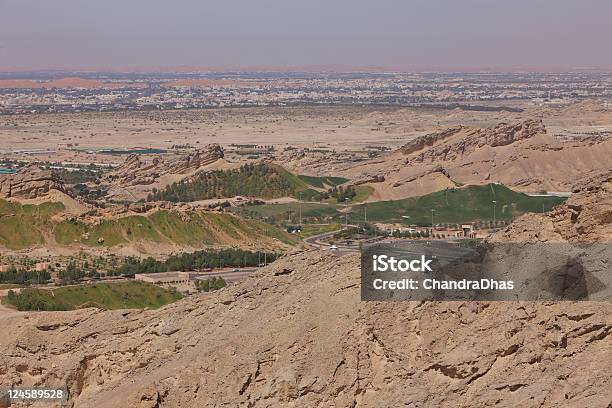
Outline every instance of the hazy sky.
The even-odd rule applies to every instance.
[[[266,0],[0,0],[0,70],[51,68],[84,69],[190,67],[237,67],[269,66],[278,67],[335,64],[358,66],[379,66],[400,69],[465,69],[526,67],[548,69],[583,67],[612,67],[612,0]]]

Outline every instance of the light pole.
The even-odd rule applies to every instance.
[[[301,228],[302,222],[302,206],[301,208],[302,196],[303,192],[299,192],[299,224]]]
[[[434,215],[435,209],[431,209],[431,234],[433,237],[434,227]]]
[[[494,200],[492,201],[493,205],[493,229],[495,229],[496,223],[496,200]]]

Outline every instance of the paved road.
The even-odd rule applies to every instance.
[[[334,235],[349,228],[358,227],[354,225],[348,225],[338,230],[334,231],[316,235],[305,239],[304,242],[309,245],[316,248],[323,249],[329,249],[330,246],[329,243],[322,242],[323,239]],[[359,252],[359,247],[355,246],[337,245],[338,249],[333,252],[341,256],[352,253]]]

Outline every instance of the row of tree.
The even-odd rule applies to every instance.
[[[128,257],[122,265],[110,271],[110,275],[133,275],[139,273],[155,273],[173,271],[191,271],[217,267],[234,267],[257,266],[265,262],[269,263],[275,260],[279,255],[268,251],[267,253],[261,252],[247,251],[239,249],[225,249],[223,250],[204,250],[191,253],[184,253],[171,256],[164,261],[158,261],[151,257],[143,259],[132,257]]]
[[[49,271],[31,271],[24,269],[18,269],[14,266],[10,266],[6,272],[0,273],[0,283],[9,283],[23,285],[35,284],[44,283],[48,282],[51,278]]]
[[[344,189],[341,185],[337,187],[334,187],[328,192],[330,196],[335,198],[338,203],[352,200],[356,196],[356,192],[354,186],[348,186]]]
[[[213,277],[213,278],[202,280],[196,280],[195,285],[198,290],[204,292],[214,291],[222,288],[226,286],[225,280],[221,277]]]

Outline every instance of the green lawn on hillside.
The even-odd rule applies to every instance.
[[[356,195],[352,200],[354,202],[361,202],[367,200],[374,190],[374,188],[370,186],[366,185],[360,185],[355,187]]]
[[[272,223],[298,223],[300,208],[304,223],[345,222],[344,213],[349,212],[349,223],[365,219],[365,210],[367,206],[367,220],[374,222],[399,223],[429,225],[431,221],[431,209],[434,209],[434,223],[456,223],[478,221],[488,221],[493,219],[493,200],[497,201],[495,205],[496,220],[508,221],[519,215],[529,212],[538,212],[547,211],[566,200],[561,197],[550,197],[530,196],[512,190],[496,183],[483,186],[469,186],[444,190],[423,196],[399,200],[361,203],[355,200],[344,205],[329,201],[322,203],[303,203],[267,204],[242,207],[232,210],[246,217],[256,218]]]
[[[302,239],[309,238],[309,237],[326,233],[340,230],[342,227],[340,223],[334,223],[330,224],[306,224],[302,226],[302,231],[297,235]]]
[[[3,299],[3,303],[11,305],[19,310],[71,310],[88,307],[97,307],[103,309],[126,309],[157,308],[183,298],[181,294],[175,291],[170,291],[148,283],[136,281],[124,281],[126,282],[102,283],[95,283],[49,289],[22,289],[20,293],[7,296]]]
[[[290,244],[294,242],[292,237],[272,226],[265,228],[257,221],[239,219],[230,214],[215,213],[211,212],[191,213],[188,220],[177,212],[162,210],[147,217],[139,216],[133,216],[104,221],[98,225],[90,226],[78,221],[61,221],[55,228],[55,237],[57,242],[63,245],[69,245],[76,242],[90,246],[100,246],[109,247],[128,242],[164,242],[178,245],[205,246],[219,244],[219,233],[234,239],[258,240],[265,236],[278,239],[283,242]]]
[[[240,219],[231,214],[211,212],[193,212],[188,215],[173,211],[162,210],[145,217],[138,215],[106,220],[94,225],[87,224],[77,220],[60,220],[53,217],[65,210],[63,204],[50,202],[37,205],[25,205],[0,200],[0,246],[11,249],[18,250],[47,244],[52,237],[60,245],[69,246],[77,243],[89,246],[111,247],[131,242],[149,242],[202,247],[226,243],[222,240],[226,237],[238,240],[242,239],[256,241],[265,236],[276,239],[288,244],[295,243],[295,238],[275,227],[264,225],[260,221]]]
[[[293,223],[297,223],[299,218],[300,208],[301,208],[302,219],[313,219],[322,220],[330,218],[338,217],[340,213],[336,204],[322,203],[303,203],[294,202],[292,203],[255,205],[252,206],[238,207],[232,210],[238,214],[248,217],[260,219],[269,222],[275,222],[279,223],[291,219]]]
[[[376,202],[367,204],[367,215],[369,221],[392,222],[427,225],[431,224],[431,210],[434,209],[434,223],[456,223],[481,220],[493,220],[493,202],[495,199],[495,214],[496,220],[509,220],[523,213],[549,211],[552,207],[565,201],[565,198],[557,197],[534,197],[514,191],[503,185],[497,184],[490,184],[482,186],[471,186],[449,189],[429,194],[424,196],[391,201]],[[409,216],[408,220],[402,216]]]
[[[5,201],[0,199],[0,245],[10,249],[23,249],[44,243],[43,233],[51,227],[51,217],[56,214],[61,213],[65,208],[63,204],[59,203],[45,203],[38,205],[24,205],[17,203]]]

